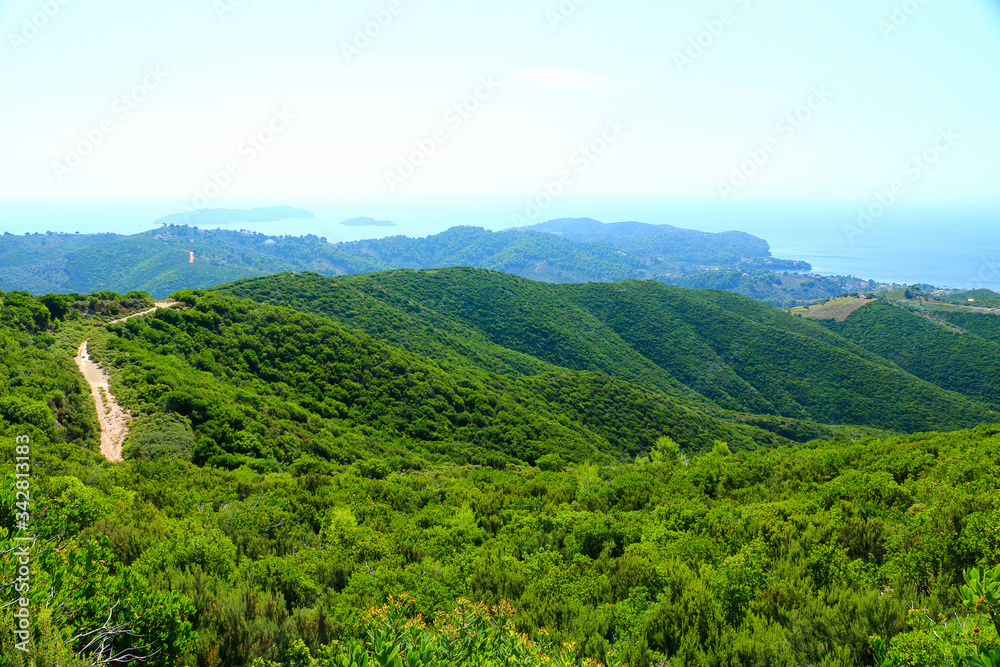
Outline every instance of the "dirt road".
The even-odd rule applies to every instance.
[[[89,357],[88,344],[89,340],[85,340],[79,347],[75,360],[82,374],[90,386],[101,429],[101,453],[109,462],[122,462],[122,445],[132,416],[124,410],[115,399],[109,388],[110,376],[95,362]],[[150,314],[161,308],[173,306],[176,302],[157,302],[154,308],[110,322],[112,324],[120,323],[132,318]]]
[[[177,304],[177,302],[156,302],[154,308],[148,309],[148,310],[133,314],[126,317],[111,321],[107,324],[118,324],[133,318],[150,314],[161,308],[167,308]]]

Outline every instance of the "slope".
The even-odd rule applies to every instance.
[[[109,327],[113,335],[103,342],[95,337],[95,354],[117,371],[116,397],[136,415],[171,413],[190,420],[195,438],[194,461],[228,467],[246,464],[276,468],[293,464],[304,454],[314,461],[345,461],[382,455],[412,460],[419,457],[503,465],[507,461],[533,461],[546,453],[559,454],[569,460],[606,460],[632,456],[651,447],[657,437],[669,435],[686,447],[700,450],[720,438],[741,449],[785,441],[753,427],[726,423],[694,411],[661,394],[652,394],[613,378],[564,371],[523,378],[497,377],[471,368],[451,369],[423,356],[393,348],[363,333],[350,331],[331,320],[236,298],[181,292],[177,298],[188,305],[186,312],[160,311],[148,317]],[[542,398],[542,390],[568,395],[583,391],[593,396],[595,407],[566,409]],[[629,396],[615,415],[606,414],[595,405],[618,395]],[[628,432],[623,426],[645,424]]]
[[[399,271],[334,279],[289,276],[249,281],[221,288],[228,293],[309,308],[339,318],[335,308],[323,312],[323,294],[344,284],[386,303],[405,303],[478,332],[494,344],[568,369],[596,371],[645,387],[648,391],[694,392],[723,409],[835,424],[851,424],[906,431],[967,426],[993,419],[995,413],[986,406],[912,376],[881,357],[816,324],[730,293],[681,289],[647,281],[612,284],[550,285],[476,269],[446,269],[434,271]],[[360,316],[350,326],[372,326]],[[282,287],[264,297],[264,291],[279,283]],[[448,348],[448,340],[430,342]],[[405,335],[398,328],[389,338]]]
[[[249,232],[201,229],[184,225],[168,225],[132,236],[48,234],[0,237],[0,290],[25,290],[35,293],[145,290],[158,299],[180,289],[206,288],[247,277],[289,272],[312,271],[326,275],[354,274],[396,268],[432,268],[466,266],[486,268],[548,282],[608,282],[651,277],[679,271],[680,267],[649,252],[661,252],[656,243],[664,243],[674,249],[669,256],[689,263],[727,266],[759,261],[776,262],[756,255],[767,250],[767,243],[740,233],[716,235],[664,226],[636,224],[653,236],[633,236],[636,250],[627,252],[603,242],[605,235],[579,239],[525,228],[495,232],[476,227],[457,227],[425,238],[396,237],[335,244],[316,236],[269,236]]]
[[[456,266],[469,266],[510,273],[548,282],[616,281],[645,276],[651,268],[646,262],[626,257],[605,245],[570,240],[549,234],[527,231],[512,230],[493,232],[476,227],[455,227],[436,235],[420,238],[402,236],[340,244],[343,251],[363,257],[370,257],[388,267],[426,269]]]
[[[335,274],[379,269],[382,265],[348,255],[316,236],[271,238],[263,235],[230,231],[205,231],[185,226],[169,226],[133,236],[120,237],[112,243],[83,247],[66,255],[68,286],[71,290],[85,292],[100,290],[121,291],[139,289],[160,297],[177,290],[198,286],[208,286],[245,277],[270,274],[283,271],[313,269]],[[192,252],[195,260],[189,261]]]
[[[462,317],[463,312],[488,311],[482,318],[502,324],[516,316],[507,312],[522,307],[506,299],[514,292],[495,293],[481,278],[501,275],[477,269],[446,269],[418,272],[404,270],[337,280],[314,274],[282,275],[246,280],[215,288],[212,292],[252,299],[329,317],[396,346],[434,358],[493,372],[527,375],[558,369],[597,371],[655,391],[691,398],[695,395],[657,365],[639,355],[615,335],[609,336],[587,312],[564,302],[548,309],[544,285],[516,277],[504,276],[522,290],[537,288],[540,292],[527,292],[526,314],[516,324],[499,329],[480,325],[479,319]],[[573,326],[584,326],[582,334],[568,333]]]
[[[200,230],[196,227],[167,225],[158,229],[130,236],[53,234],[0,237],[0,289],[29,291],[36,294],[50,292],[145,291],[159,298],[181,289],[208,287],[241,278],[290,271],[314,270],[334,275],[383,269],[388,267],[370,259],[350,254],[316,236],[294,237],[269,237],[254,233],[222,230]]]
[[[868,350],[881,355],[914,375],[940,386],[1000,407],[1000,387],[996,381],[1000,374],[1000,343],[985,339],[972,333],[958,333],[933,320],[879,299],[856,310],[843,322],[823,321],[829,328]],[[988,324],[1000,322],[1000,317],[988,314],[967,315],[958,320],[971,327],[975,317]]]
[[[935,315],[941,319],[981,338],[1000,344],[1000,312],[988,312],[976,313],[964,310],[962,311],[937,311]]]
[[[1000,427],[985,425],[963,432],[812,443],[735,452],[714,437],[736,445],[755,431],[720,424],[619,380],[591,372],[554,371],[527,378],[486,378],[395,349],[323,318],[225,295],[182,294],[187,308],[111,325],[95,346],[141,418],[124,463],[112,465],[96,456],[93,412],[71,354],[91,325],[149,308],[136,298],[37,299],[22,293],[0,294],[0,460],[11,470],[30,448],[31,532],[18,529],[17,475],[0,479],[0,545],[10,556],[16,535],[33,543],[25,623],[37,652],[62,665],[101,662],[92,638],[147,665],[300,666],[314,660],[356,666],[405,650],[408,662],[483,665],[516,659],[524,667],[600,660],[611,667],[681,664],[870,665],[876,637],[890,644],[888,663],[928,665],[928,650],[970,655],[1000,646],[986,607],[964,608],[958,590],[970,568],[993,568],[1000,553]],[[693,302],[780,329],[785,318],[756,315],[754,305],[725,295],[695,292]],[[664,308],[677,298],[633,283],[610,286],[623,303]],[[703,450],[696,455],[665,439],[632,463],[610,455],[665,432]],[[0,636],[0,663],[22,664],[10,618]],[[610,298],[602,289],[545,287],[578,303]],[[595,464],[541,456],[528,466],[535,441],[552,453],[595,453]],[[837,341],[837,334],[796,322],[801,339]],[[12,557],[0,559],[2,581],[16,581],[20,564]],[[192,465],[184,448],[216,466]]]
[[[810,301],[838,296],[848,292],[865,292],[871,287],[870,282],[843,276],[823,276],[785,272],[777,273],[773,270],[757,270],[741,267],[734,270],[717,270],[700,272],[677,277],[662,277],[656,279],[678,287],[701,289],[715,289],[733,292],[762,302],[772,306],[784,308],[798,306]]]
[[[733,231],[720,233],[712,233],[680,228],[669,225],[655,225],[638,222],[603,223],[589,218],[576,219],[557,219],[531,226],[525,229],[555,234],[571,240],[604,244],[627,254],[658,259],[666,263],[716,266],[737,264],[744,259],[770,257],[770,248],[766,241],[746,233]]]

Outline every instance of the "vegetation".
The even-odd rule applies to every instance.
[[[467,329],[491,343],[490,358],[501,357],[500,348],[567,369],[600,372],[655,391],[741,413],[765,414],[806,421],[906,431],[960,428],[995,419],[995,412],[981,403],[916,378],[895,365],[817,324],[738,296],[721,292],[678,289],[648,280],[618,284],[549,285],[480,270],[448,269],[425,272],[402,271],[331,279],[313,275],[275,277],[245,281],[221,288],[218,292],[313,311],[435,358],[475,356],[481,347],[456,347],[456,341]]]
[[[857,309],[873,301],[875,297],[873,294],[859,295],[854,294],[818,301],[805,306],[791,308],[789,312],[794,315],[815,320],[825,320],[829,319],[843,322]]]
[[[1000,342],[985,339],[973,333],[964,333],[935,319],[908,310],[880,299],[856,310],[842,323],[830,322],[829,326],[835,331],[870,351],[880,355],[916,376],[948,389],[1000,407],[1000,388],[995,380],[1000,376]],[[993,315],[966,315],[989,320],[1000,319]]]
[[[286,275],[176,295],[181,306],[110,325],[150,304],[146,294],[43,297],[0,294],[0,462],[0,584],[7,610],[0,617],[0,654],[10,666],[133,664],[193,667],[363,667],[546,665],[653,667],[659,665],[990,665],[1000,647],[995,618],[1000,559],[1000,428],[983,405],[918,378],[823,326],[724,292],[689,291],[645,281],[608,285],[544,285],[509,276],[463,269],[338,278]],[[83,338],[112,375],[112,391],[135,416],[121,465],[99,458],[96,414],[71,357]],[[14,648],[17,515],[30,514],[30,654]],[[948,433],[875,433],[855,425],[877,423],[882,428],[971,425]],[[16,456],[30,457],[30,504],[17,497]],[[688,380],[714,363],[724,391]],[[855,426],[832,428],[814,419],[834,412]],[[755,396],[774,411],[730,410]]]
[[[941,297],[941,300],[950,303],[965,305],[973,304],[978,307],[1000,308],[1000,294],[986,289],[977,289],[975,290],[959,292]]]
[[[576,241],[545,233],[513,230],[494,232],[475,227],[455,227],[439,234],[418,239],[402,236],[340,244],[346,252],[377,259],[385,266],[395,268],[428,269],[456,266],[473,266],[551,282],[615,281],[646,276],[651,269],[646,262],[624,256],[612,249],[600,244]]]
[[[27,290],[33,293],[141,289],[161,298],[177,290],[209,287],[238,279],[284,272],[314,271],[326,275],[356,274],[393,268],[427,269],[452,266],[475,266],[549,282],[608,282],[701,270],[702,266],[752,265],[755,261],[778,267],[763,240],[741,233],[709,234],[666,226],[633,224],[627,228],[596,223],[603,231],[599,236],[584,238],[529,229],[494,232],[475,227],[459,227],[425,238],[396,237],[333,245],[318,237],[267,236],[247,231],[208,230],[172,223],[134,236],[46,234],[0,236],[0,290]],[[212,224],[235,217],[253,219],[255,212],[267,217],[268,210],[232,211],[213,209],[192,214],[193,224]],[[167,223],[184,217],[179,215],[163,218]],[[809,265],[791,262],[797,269]],[[294,209],[279,214],[294,215]]]
[[[715,438],[727,439],[740,449],[781,442],[781,438],[753,427],[730,424],[682,406],[673,398],[644,391],[612,378],[584,372],[552,372],[521,379],[490,375],[470,368],[446,368],[431,360],[391,347],[325,319],[229,297],[180,293],[179,298],[191,307],[184,311],[162,310],[153,315],[110,327],[111,336],[91,339],[92,355],[119,370],[113,388],[120,401],[135,415],[169,414],[190,422],[194,462],[232,468],[246,465],[275,471],[306,454],[319,462],[349,463],[364,455],[402,457],[406,468],[419,464],[419,457],[504,466],[509,461],[533,463],[542,453],[560,453],[572,461],[637,455],[665,432],[693,450],[711,445]],[[143,424],[131,438],[147,438]],[[176,440],[186,428],[175,424]]]
[[[936,315],[941,319],[955,326],[968,333],[974,334],[983,339],[996,343],[1000,343],[1000,313],[978,313],[967,310],[939,311]]]
[[[869,290],[875,283],[850,277],[805,275],[794,273],[776,273],[778,267],[765,265],[764,270],[746,264],[734,269],[705,271],[677,277],[660,278],[663,282],[680,287],[703,289],[719,289],[749,297],[775,307],[788,308],[799,306],[817,300],[840,296],[846,292]],[[782,260],[772,260],[776,264]]]
[[[709,233],[679,228],[669,225],[654,225],[637,222],[623,222],[607,224],[585,218],[552,220],[526,228],[527,230],[555,234],[573,240],[604,245],[630,256],[641,257],[667,268],[680,267],[685,273],[696,267],[733,265],[763,258],[771,258],[768,242],[744,232]],[[806,269],[809,265],[804,262],[799,265]]]

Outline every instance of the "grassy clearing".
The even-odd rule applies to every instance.
[[[874,299],[854,297],[838,297],[807,306],[793,308],[789,312],[806,318],[819,320],[832,319],[841,322],[845,321],[849,315],[866,304],[871,303]]]

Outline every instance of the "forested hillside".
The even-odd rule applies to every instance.
[[[730,440],[737,449],[779,443],[781,438],[751,427],[731,425],[684,407],[667,396],[653,394],[607,376],[561,370],[523,378],[512,378],[438,362],[413,353],[401,351],[323,318],[231,298],[179,293],[188,310],[162,311],[144,319],[110,327],[111,337],[92,341],[92,354],[120,369],[115,395],[136,414],[172,413],[191,421],[194,463],[234,468],[244,464],[263,470],[291,465],[349,463],[362,451],[365,458],[380,457],[378,464],[406,468],[419,458],[503,466],[509,462],[534,463],[546,453],[570,460],[610,461],[645,451],[664,432],[691,449],[709,448],[715,439]]]
[[[469,266],[505,272],[545,282],[609,282],[699,271],[706,266],[738,267],[742,270],[779,267],[808,268],[808,264],[772,259],[766,241],[741,233],[711,234],[667,226],[632,223],[604,225],[595,221],[579,221],[586,238],[565,232],[566,224],[560,224],[558,233],[521,229],[493,232],[477,227],[458,227],[424,238],[399,237],[333,244],[318,236],[272,236],[246,231],[207,230],[185,225],[166,224],[152,231],[130,236],[53,234],[3,235],[0,239],[0,289],[40,293],[144,290],[160,299],[179,289],[206,288],[242,278],[289,272],[311,271],[326,275],[356,274],[393,268],[427,269],[456,266]],[[254,219],[254,211],[212,210],[204,211],[198,219]],[[636,236],[636,226],[646,232]]]
[[[946,319],[969,328],[967,332],[879,299],[855,311],[842,323],[826,320],[830,328],[868,350],[877,353],[918,377],[1000,408],[1000,342],[976,334],[976,330],[999,330],[1000,317],[991,314],[949,313]]]
[[[714,289],[728,291],[757,300],[772,306],[785,308],[802,305],[808,302],[828,298],[850,292],[873,292],[874,282],[851,277],[804,275],[785,271],[778,273],[778,269],[766,265],[766,270],[745,269],[704,271],[681,276],[658,278],[663,282],[680,287],[699,289]]]
[[[630,255],[643,257],[672,266],[683,266],[682,272],[688,272],[691,267],[733,265],[753,259],[770,257],[770,247],[766,241],[746,233],[734,231],[719,233],[711,233],[680,228],[669,225],[655,225],[638,222],[622,222],[606,224],[592,219],[553,219],[524,229],[559,235],[568,239],[605,245]]]
[[[986,289],[976,289],[947,296],[941,298],[943,301],[956,304],[960,304],[964,306],[972,305],[977,307],[1000,308],[1000,294]]]
[[[946,321],[969,333],[974,334],[979,337],[1000,344],[1000,313],[975,313],[967,311],[939,312],[937,316],[941,319]]]
[[[821,325],[728,293],[682,290],[653,282],[552,286],[483,270],[456,269],[335,278],[283,275],[176,295],[179,305],[113,324],[152,305],[145,293],[50,296],[0,292],[0,453],[6,473],[0,485],[0,577],[9,611],[19,571],[13,538],[33,534],[28,600],[31,661],[17,647],[13,614],[0,614],[0,657],[14,667],[144,664],[157,667],[572,666],[745,665],[982,665],[1000,644],[992,614],[998,604],[971,570],[1000,564],[1000,428],[989,408],[913,376]],[[99,423],[72,356],[83,339],[112,375],[111,390],[134,416],[122,464],[110,464],[98,455]],[[845,415],[841,422],[914,430],[971,426],[951,433],[878,434],[857,426],[823,426],[817,415]],[[988,588],[1000,575],[982,574]]]
[[[272,237],[235,231],[205,230],[183,225],[169,225],[131,236],[47,234],[17,236],[8,234],[0,237],[0,290],[27,290],[33,293],[58,292],[128,291],[141,289],[160,299],[179,289],[206,287],[241,278],[290,271],[314,270],[336,274],[379,270],[387,267],[371,260],[342,252],[319,237]]]
[[[828,424],[849,424],[904,431],[960,428],[995,419],[997,414],[986,405],[922,380],[814,322],[792,316],[746,298],[718,291],[684,290],[645,280],[616,284],[550,285],[481,270],[448,269],[424,272],[400,271],[332,279],[319,276],[282,276],[246,281],[220,288],[220,292],[316,312],[396,343],[439,357],[468,353],[454,347],[454,338],[419,335],[420,322],[447,323],[448,330],[472,330],[495,346],[569,369],[598,371],[656,391],[694,398],[726,410],[773,415]]]

